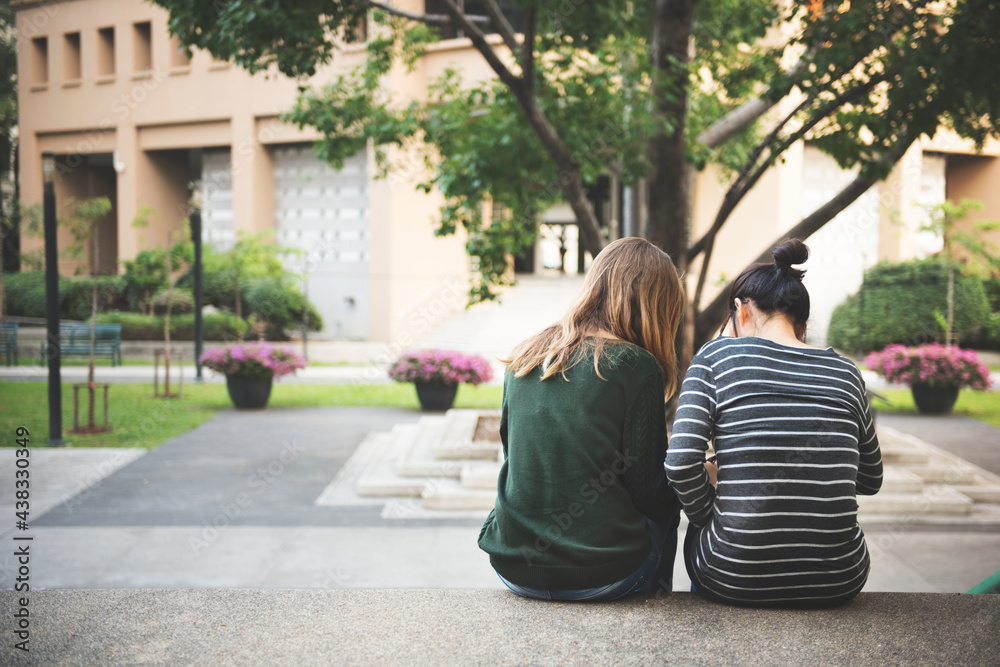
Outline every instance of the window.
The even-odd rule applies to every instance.
[[[190,59],[179,39],[176,35],[172,35],[170,42],[170,65],[172,69],[187,68],[190,66]]]
[[[362,43],[367,42],[368,34],[367,17],[363,15],[350,30],[345,30],[345,40],[347,44]]]
[[[148,72],[152,70],[152,53],[151,26],[150,22],[147,21],[133,24],[133,70],[136,72]]]
[[[115,59],[115,31],[114,27],[106,27],[98,30],[97,54],[97,73],[99,77],[109,77],[114,76],[116,72]]]
[[[81,49],[80,32],[67,33],[64,35],[63,52],[63,79],[67,82],[78,82],[81,78]]]
[[[38,37],[32,39],[31,48],[31,85],[43,85],[47,84],[49,79],[48,68],[48,41],[47,37]]]
[[[507,18],[515,33],[523,33],[524,19],[524,8],[512,0],[499,0],[498,4],[503,15]],[[489,17],[489,14],[483,2],[479,0],[457,0],[456,4],[462,9],[467,16]],[[463,32],[454,22],[438,27],[439,39],[452,39],[465,36]],[[442,2],[438,0],[425,0],[425,13],[447,15]],[[477,24],[485,35],[496,33],[498,29],[491,22],[477,22]]]

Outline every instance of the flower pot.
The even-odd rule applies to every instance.
[[[250,409],[261,409],[267,406],[272,385],[273,378],[261,379],[230,375],[226,377],[227,390],[235,408],[243,410]]]
[[[445,411],[451,408],[454,402],[459,385],[428,384],[430,383],[415,382],[417,396],[423,410],[428,411]]]
[[[959,387],[932,387],[925,384],[916,383],[912,385],[911,390],[918,412],[924,414],[943,414],[950,413],[957,399],[959,392]]]

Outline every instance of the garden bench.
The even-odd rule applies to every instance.
[[[60,323],[59,342],[61,356],[73,355],[78,356],[90,356],[90,348],[91,325],[86,323]],[[122,361],[121,354],[121,324],[96,324],[94,334],[94,356],[110,357],[113,366],[120,365]],[[48,356],[47,339],[43,339],[41,343],[41,365],[46,365]]]
[[[0,347],[5,357],[6,365],[11,367],[13,359],[13,365],[18,365],[18,350],[17,346],[18,330],[18,323],[12,323],[0,322]]]

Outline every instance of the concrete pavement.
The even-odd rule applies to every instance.
[[[336,407],[240,413],[230,410],[145,454],[137,450],[37,449],[32,451],[33,508],[30,531],[14,531],[12,484],[0,484],[0,516],[12,517],[0,527],[0,540],[10,547],[16,534],[34,536],[31,586],[45,588],[274,587],[291,588],[498,588],[502,587],[476,543],[480,519],[386,519],[379,504],[324,506],[315,503],[367,433],[418,419],[419,411]],[[965,592],[1000,569],[1000,526],[991,524],[952,530],[917,525],[902,518],[866,529],[873,562],[868,591]],[[13,548],[6,548],[0,562],[0,589],[13,586],[16,567]],[[2,449],[0,479],[14,479],[13,449]],[[679,558],[675,568],[675,591],[689,586]],[[989,433],[1000,438],[1000,428]]]
[[[522,599],[504,591],[406,590],[355,591],[210,589],[198,590],[47,591],[31,593],[30,655],[2,646],[3,664],[72,665],[339,665],[654,664],[770,666],[775,665],[971,665],[995,665],[1000,651],[1000,595],[923,595],[864,593],[844,607],[828,610],[761,610],[721,606],[684,591],[660,597],[645,595],[605,604],[548,603]],[[8,626],[15,611],[12,595],[0,595],[0,622],[6,642],[11,642]]]

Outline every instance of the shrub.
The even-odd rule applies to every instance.
[[[90,318],[92,307],[92,288],[95,280],[98,286],[98,310],[104,310],[117,308],[123,305],[122,295],[124,284],[122,277],[113,275],[103,276],[71,278],[64,276],[59,277],[60,318],[70,320],[86,320]],[[24,272],[5,274],[5,315],[19,317],[46,318],[46,307],[45,275],[44,271],[28,271]]]
[[[122,340],[145,340],[160,341],[164,339],[163,333],[164,317],[117,311],[98,313],[97,322],[118,324],[122,325]],[[226,313],[212,313],[203,315],[204,336],[205,340],[239,340],[246,330],[246,324],[234,315]],[[194,314],[171,316],[171,340],[194,341]]]
[[[478,355],[467,355],[454,351],[433,349],[403,353],[388,369],[389,377],[398,382],[420,382],[450,386],[466,383],[476,386],[493,378],[492,368],[486,359]]]
[[[947,268],[935,258],[894,264],[880,263],[866,272],[864,282],[863,350],[867,352],[883,348],[891,344],[919,344],[943,339],[944,333],[935,316],[935,310],[943,316],[947,311]],[[962,338],[988,322],[989,308],[982,280],[957,272],[955,278],[954,307],[954,331]],[[834,310],[828,332],[828,343],[838,349],[853,351],[858,348],[859,329],[859,294],[852,294]]]
[[[63,318],[73,320],[89,320],[92,312],[93,286],[97,284],[98,311],[121,308],[124,304],[123,295],[125,283],[123,277],[116,275],[105,275],[92,277],[60,278],[60,314]]]
[[[192,312],[194,308],[194,297],[192,293],[185,289],[175,287],[172,293],[172,314]],[[171,297],[171,292],[166,289],[157,293],[150,301],[154,313],[158,314],[165,314],[167,309],[168,302]]]
[[[124,296],[126,309],[137,312],[145,312],[147,302],[154,294],[167,287],[166,263],[166,251],[162,249],[141,250],[134,260],[125,260],[123,264],[125,268],[124,276]]]
[[[203,317],[204,340],[220,341],[241,340],[247,329],[246,322],[230,313],[205,313]],[[171,316],[171,338],[178,340],[194,340],[194,314]],[[160,329],[162,333],[162,317]]]
[[[5,311],[7,315],[19,317],[46,318],[45,306],[46,301],[44,272],[40,271],[23,271],[25,272],[5,274]]]
[[[967,387],[982,391],[988,389],[992,383],[989,370],[974,351],[934,344],[908,348],[901,345],[890,345],[880,352],[875,352],[865,357],[865,363],[868,368],[884,376],[889,383],[910,385],[919,384],[942,388],[956,387],[961,388]]]
[[[296,286],[289,285],[287,281],[268,276],[250,281],[244,295],[244,305],[248,314],[252,314],[267,322],[266,336],[270,339],[284,339],[286,330],[300,328],[307,308],[305,298]],[[310,330],[317,331],[322,328],[322,319],[310,303],[308,309]]]

